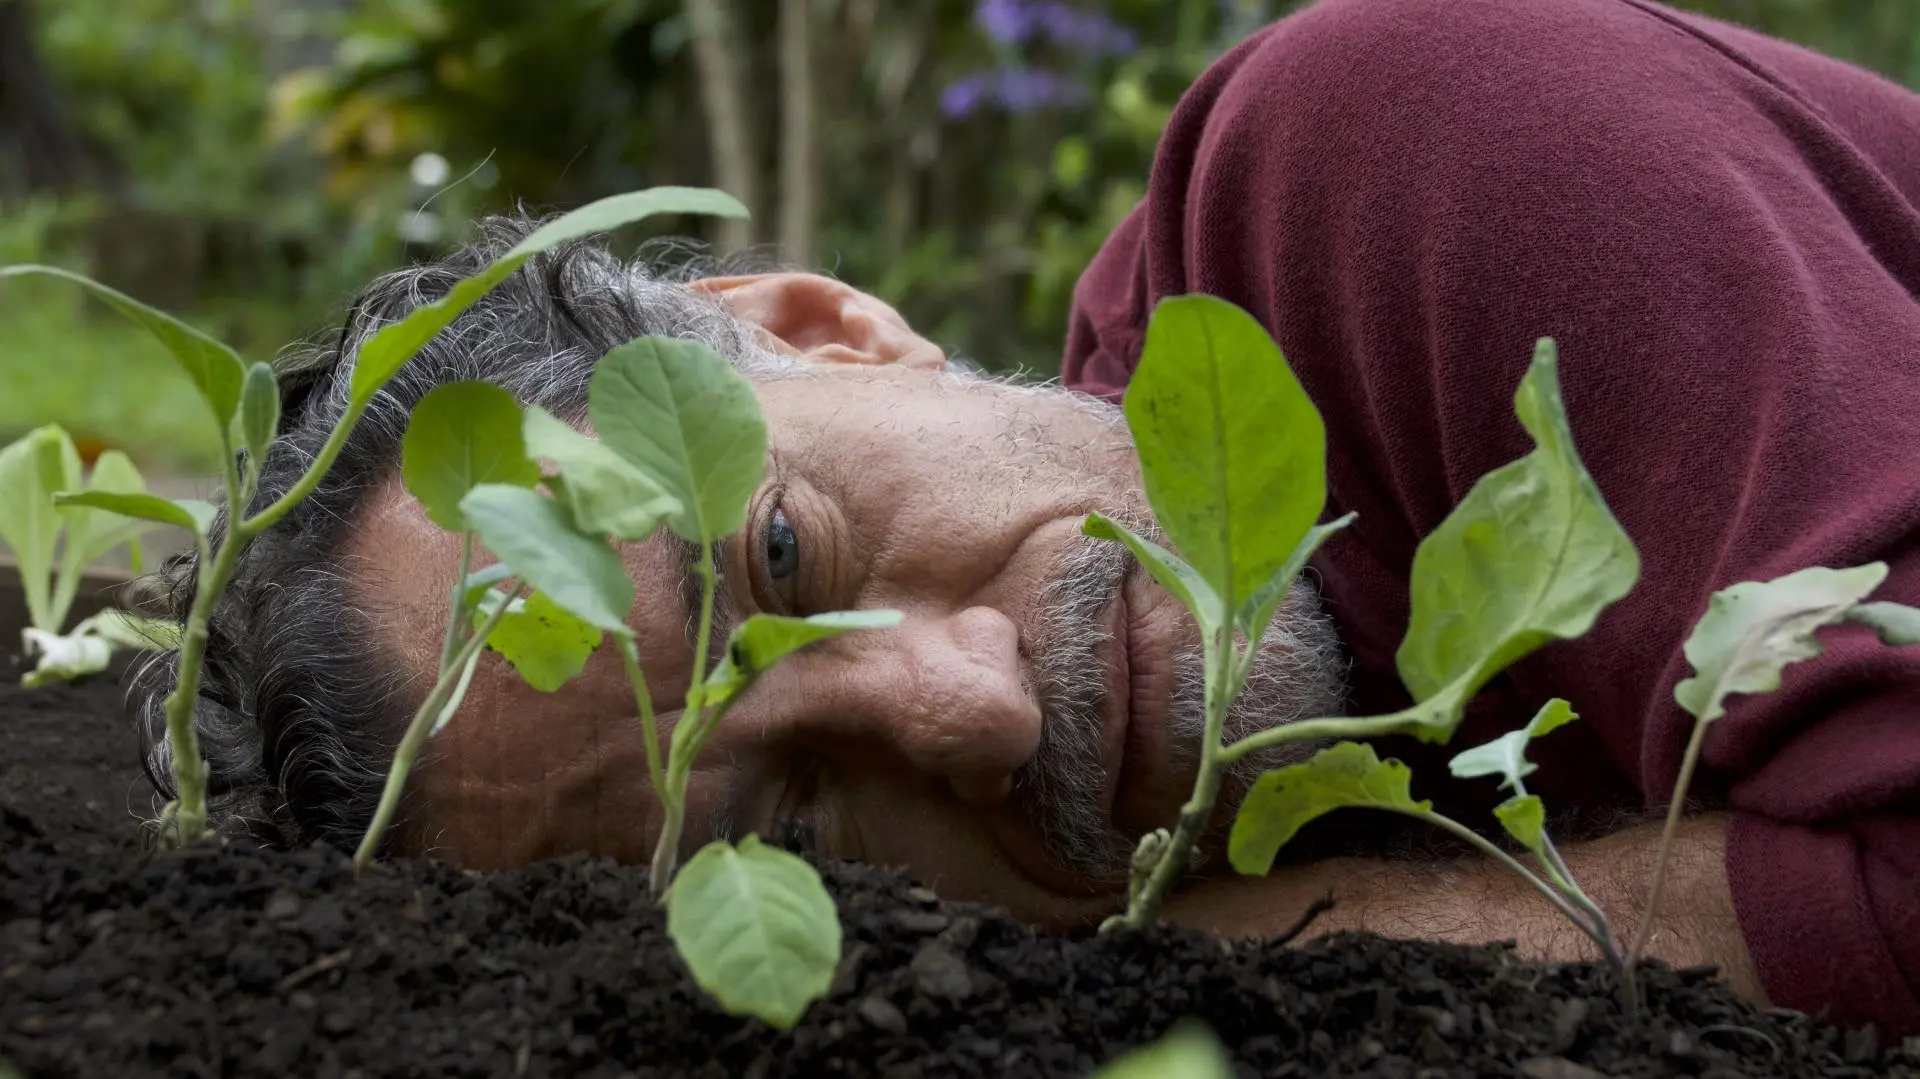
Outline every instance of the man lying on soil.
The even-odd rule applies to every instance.
[[[1079,283],[1060,388],[1014,385],[957,372],[886,305],[839,282],[802,274],[667,279],[579,244],[515,276],[429,346],[379,400],[318,492],[252,550],[216,623],[199,717],[229,826],[351,847],[366,824],[400,727],[431,680],[457,548],[404,493],[396,466],[408,408],[440,381],[483,378],[577,420],[591,366],[610,347],[647,333],[706,340],[754,379],[772,432],[769,473],[746,530],[723,545],[723,613],[714,637],[747,613],[898,607],[903,626],[831,640],[780,665],[728,716],[692,781],[688,844],[754,831],[825,855],[907,865],[950,897],[984,899],[1052,927],[1088,927],[1123,903],[1127,854],[1142,831],[1171,823],[1190,785],[1201,706],[1196,634],[1177,604],[1117,547],[1080,536],[1087,512],[1144,517],[1137,472],[1116,408],[1155,301],[1197,290],[1238,302],[1271,329],[1328,421],[1332,512],[1359,511],[1289,600],[1233,721],[1242,730],[1332,711],[1386,712],[1406,704],[1393,671],[1413,551],[1478,477],[1527,450],[1509,402],[1538,335],[1558,338],[1572,430],[1601,490],[1645,557],[1641,584],[1583,640],[1541,650],[1483,693],[1458,740],[1470,745],[1520,725],[1548,696],[1568,696],[1586,719],[1541,744],[1534,788],[1586,838],[1564,850],[1576,875],[1630,933],[1690,721],[1673,701],[1684,636],[1714,589],[1814,565],[1892,564],[1883,597],[1919,603],[1920,307],[1920,99],[1860,72],[1770,40],[1632,0],[1326,0],[1236,48],[1189,92],[1168,129],[1144,200]],[[1920,1029],[1919,658],[1840,629],[1823,659],[1791,668],[1780,693],[1739,699],[1710,735],[1654,953],[1675,963],[1715,962],[1748,995],[1890,1029]],[[490,656],[459,718],[431,743],[391,849],[493,868],[578,850],[643,862],[660,819],[619,659],[604,649],[573,684],[543,696]],[[1238,879],[1213,843],[1166,916],[1227,935],[1274,933],[1329,891],[1339,904],[1315,925],[1465,941],[1514,939],[1532,956],[1585,958],[1585,940],[1516,878],[1480,858],[1375,836],[1367,813],[1324,821],[1317,859]],[[342,412],[353,351],[369,334],[497,255],[525,226],[496,222],[483,245],[374,283],[331,350],[309,358],[263,480],[263,500],[283,491]],[[641,589],[631,619],[657,700],[679,701],[690,673],[691,550],[663,535],[622,552]],[[1430,748],[1394,743],[1424,793],[1467,820],[1486,821],[1492,783],[1452,784]],[[154,730],[170,671],[148,670],[135,699]]]

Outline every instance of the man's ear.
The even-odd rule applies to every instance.
[[[874,297],[828,277],[805,273],[775,273],[697,280],[688,287],[714,294],[741,317],[762,327],[775,350],[814,362],[899,365],[930,370],[943,369],[947,363],[943,350],[915,332],[892,307]]]

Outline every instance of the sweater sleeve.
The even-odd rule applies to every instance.
[[[1672,694],[1689,669],[1680,647],[1713,590],[1810,566],[1886,561],[1893,571],[1876,597],[1920,604],[1920,190],[1920,99],[1866,74],[1772,40],[1636,0],[1327,0],[1250,38],[1198,82],[1173,115],[1144,200],[1079,282],[1064,368],[1069,385],[1112,396],[1125,387],[1154,301],[1184,292],[1211,292],[1247,308],[1271,330],[1328,421],[1330,499],[1360,520],[1316,558],[1326,601],[1353,656],[1354,709],[1383,712],[1405,702],[1393,671],[1413,550],[1484,473],[1528,451],[1511,400],[1538,336],[1558,340],[1565,401],[1582,458],[1644,558],[1640,584],[1582,640],[1552,645],[1514,667],[1478,700],[1459,743],[1516,727],[1548,696],[1568,696],[1587,720],[1541,744],[1541,793],[1573,806],[1618,788],[1642,811],[1665,805],[1692,725]],[[1920,649],[1889,650],[1860,629],[1829,631],[1826,656],[1791,668],[1779,693],[1738,698],[1708,735],[1694,796],[1734,812],[1725,865],[1742,931],[1774,1002],[1899,1032],[1920,1027]]]

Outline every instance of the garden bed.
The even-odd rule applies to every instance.
[[[342,1075],[1078,1076],[1190,1014],[1206,1019],[1234,1053],[1242,1075],[1515,1076],[1920,1076],[1920,1046],[1881,1048],[1870,1032],[1842,1032],[1790,1011],[1758,1011],[1738,1001],[1706,971],[1647,971],[1648,1012],[1626,1017],[1595,967],[1530,965],[1500,947],[1469,948],[1343,936],[1298,947],[1224,944],[1181,930],[1082,941],[1050,938],[977,906],[943,903],[898,875],[853,865],[826,869],[846,927],[846,952],[834,990],[788,1035],[723,1014],[691,985],[645,892],[645,869],[574,858],[505,873],[471,874],[427,861],[387,865],[355,882],[343,855],[322,849],[280,852],[241,847],[166,857],[140,851],[134,812],[148,808],[116,686],[106,679],[80,689],[18,690],[10,662],[0,666],[0,968],[0,1055],[31,1075]]]

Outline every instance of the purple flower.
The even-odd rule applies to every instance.
[[[1137,47],[1137,40],[1132,30],[1099,12],[1079,9],[1066,3],[1056,1],[1037,5],[1033,12],[1034,19],[1054,42],[1068,50],[1092,57],[1107,55],[1121,56],[1129,54]]]
[[[1084,10],[1065,0],[978,0],[975,11],[975,21],[989,37],[1000,44],[1019,47],[1038,36],[1044,36],[1067,50],[1091,57],[1128,55],[1137,48],[1137,38],[1132,30],[1099,11]]]
[[[1021,45],[1033,34],[1036,20],[1034,7],[1021,0],[980,0],[976,7],[975,20],[988,36],[998,42],[1009,45]]]
[[[1071,106],[1084,104],[1091,98],[1087,87],[1077,80],[1052,70],[1037,68],[1007,68],[974,73],[949,84],[940,95],[940,110],[950,119],[964,118],[984,106],[993,105],[1012,113],[1024,113],[1051,106]]]
[[[991,82],[995,72],[982,72],[966,76],[948,85],[942,90],[939,101],[941,112],[950,119],[961,119],[973,113],[992,92]]]

